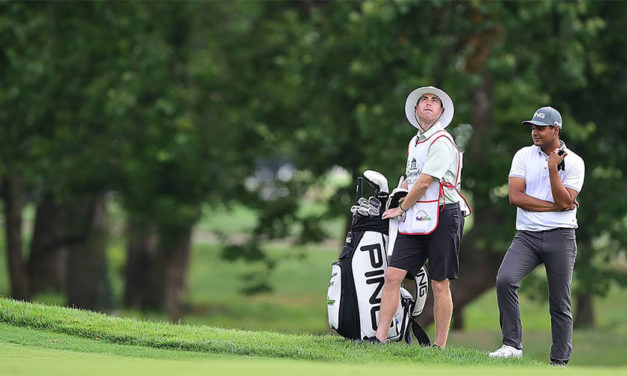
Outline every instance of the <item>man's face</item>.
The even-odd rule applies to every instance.
[[[440,100],[436,95],[432,94],[423,94],[419,99],[415,110],[418,117],[421,123],[428,123],[432,124],[440,117],[443,111],[442,104]]]
[[[534,145],[541,147],[545,145],[551,145],[555,140],[558,136],[558,127],[544,126],[531,125],[531,130],[532,138]]]

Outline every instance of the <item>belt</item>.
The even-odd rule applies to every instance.
[[[460,206],[459,202],[454,202],[456,203],[447,203],[443,205],[440,205],[439,208],[440,211],[453,210],[460,210]]]
[[[555,228],[546,230],[535,231],[525,230],[519,230],[521,231],[533,233],[543,233],[556,231],[563,230],[575,230],[575,228],[563,227],[557,227],[559,228]]]

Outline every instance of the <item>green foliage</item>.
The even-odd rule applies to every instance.
[[[406,95],[415,87],[432,84],[444,88],[454,99],[456,110],[451,130],[455,133],[460,124],[470,124],[474,130],[466,148],[463,185],[472,198],[475,211],[482,218],[473,222],[470,248],[504,253],[513,233],[515,210],[508,205],[506,195],[507,174],[514,152],[530,143],[528,131],[519,124],[539,107],[550,104],[562,112],[565,124],[563,137],[569,146],[586,160],[588,174],[580,199],[578,238],[580,247],[576,276],[579,292],[604,293],[610,280],[624,281],[625,270],[609,271],[607,263],[626,250],[624,202],[625,179],[624,112],[620,107],[625,101],[625,43],[624,32],[627,6],[612,2],[545,2],[541,3],[489,2],[387,2],[365,1],[361,2],[338,2],[310,7],[308,17],[299,19],[295,10],[284,10],[283,32],[291,42],[281,48],[275,61],[280,70],[273,82],[282,84],[284,92],[268,92],[267,100],[285,109],[286,122],[268,122],[275,137],[286,148],[280,148],[299,169],[311,172],[307,184],[315,184],[331,166],[337,165],[349,171],[353,178],[366,169],[381,170],[393,183],[403,171],[405,144],[415,131],[406,121],[402,110]],[[284,223],[295,220],[293,212],[304,192],[299,185],[288,182],[289,194],[261,209],[260,232],[280,237]],[[345,216],[353,196],[349,185],[345,186],[331,200],[326,216]],[[276,119],[273,107],[270,112],[258,111],[258,120]],[[599,247],[598,236],[611,238]]]
[[[565,141],[587,162],[587,177],[579,202],[579,254],[576,273],[580,292],[603,294],[612,279],[625,284],[625,269],[612,264],[627,245],[625,188],[625,80],[627,7],[618,2],[604,2],[390,1],[355,2],[90,2],[81,4],[0,2],[0,77],[0,177],[17,173],[26,181],[28,199],[34,201],[46,194],[68,199],[83,193],[116,191],[129,218],[155,226],[165,235],[193,226],[205,211],[241,204],[253,211],[258,219],[246,229],[254,235],[250,243],[224,250],[231,259],[254,257],[263,266],[251,288],[265,291],[269,285],[263,278],[274,268],[271,257],[259,246],[261,240],[297,235],[302,243],[325,238],[324,221],[345,217],[353,200],[352,181],[367,168],[385,173],[392,185],[403,172],[406,144],[415,131],[404,119],[403,106],[407,94],[416,86],[435,85],[444,88],[455,101],[455,118],[449,130],[467,138],[463,185],[475,208],[470,248],[503,253],[512,237],[515,211],[506,202],[506,178],[513,152],[530,143],[527,131],[518,124],[540,106],[550,104],[563,112]],[[348,172],[350,179],[325,193],[329,172],[335,165]],[[267,184],[246,184],[266,167],[273,173]],[[287,164],[297,171],[289,178],[281,179],[276,171]]]

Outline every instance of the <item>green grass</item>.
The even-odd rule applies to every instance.
[[[627,360],[624,356],[627,352],[627,313],[627,290],[614,286],[605,298],[596,300],[597,328],[584,330],[575,329],[573,335],[573,352],[570,364],[575,365],[622,366],[627,365]],[[467,346],[486,351],[490,351],[499,346],[501,339],[495,291],[491,289],[469,305],[465,312],[467,331],[452,332],[449,337],[449,343],[458,346]],[[525,355],[541,361],[548,361],[549,352],[551,344],[550,323],[550,317],[547,302],[532,301],[522,294],[521,299],[521,317],[523,325],[523,342]]]
[[[277,268],[272,275],[270,281],[274,288],[274,292],[250,296],[243,295],[239,292],[244,285],[243,275],[254,270],[254,266],[243,262],[230,263],[219,258],[219,249],[217,245],[202,244],[197,246],[190,262],[189,301],[194,310],[183,320],[188,323],[201,323],[234,328],[275,330],[292,333],[301,332],[323,334],[327,333],[326,314],[326,297],[331,263],[337,256],[337,251],[324,251],[306,247],[274,248],[269,250],[270,254],[279,261]]]
[[[353,375],[374,376],[391,373],[400,374],[409,374],[419,372],[427,374],[441,375],[500,376],[504,374],[516,376],[529,374],[530,369],[526,367],[495,367],[422,365],[418,369],[416,365],[403,363],[389,364],[346,364],[331,362],[317,362],[276,359],[202,356],[184,357],[179,355],[178,359],[140,358],[114,354],[91,353],[35,347],[4,343],[0,340],[0,352],[8,358],[0,364],[0,372],[4,375],[61,375],[65,376],[80,375],[135,375],[139,374],[160,375],[194,375],[198,374],[275,376],[280,375]],[[621,375],[624,370],[617,370],[592,368],[578,369],[533,369],[534,375],[586,375],[591,374],[603,376]]]
[[[396,344],[383,346],[345,341],[335,336],[316,336],[230,330],[201,326],[177,325],[116,318],[85,311],[18,302],[0,298],[0,375],[42,374],[51,375],[131,375],[142,374],[161,375],[182,374],[279,375],[285,374],[314,375],[378,375],[389,372],[403,374],[418,372],[441,375],[538,375],[589,375],[611,376],[624,374],[625,368],[598,368],[572,367],[565,369],[546,366],[530,359],[514,360],[490,360],[484,353],[458,347],[441,350]]]
[[[165,358],[140,358],[110,353],[87,353],[77,349],[73,351],[20,345],[0,341],[0,352],[8,358],[0,363],[0,372],[4,375],[61,375],[65,376],[80,375],[135,375],[139,374],[160,375],[243,375],[275,376],[280,375],[351,375],[376,376],[389,373],[402,374],[422,373],[437,375],[500,376],[505,374],[515,376],[528,374],[531,370],[526,367],[494,367],[421,365],[419,369],[413,364],[398,363],[394,364],[346,364],[331,362],[317,362],[256,358],[201,356],[182,356],[178,355],[177,359]],[[590,375],[611,376],[623,374],[624,370],[591,368],[549,369],[534,369],[533,373],[538,376],[547,375]]]
[[[190,261],[189,288],[189,309],[182,322],[186,324],[249,330],[266,330],[293,334],[306,333],[321,336],[328,334],[325,299],[330,273],[330,263],[336,259],[340,245],[338,240],[338,245],[297,247],[279,243],[271,243],[264,246],[279,263],[270,280],[275,288],[274,292],[251,296],[245,296],[238,291],[245,285],[241,278],[246,274],[256,270],[256,266],[240,262],[230,263],[219,258],[220,247],[215,244],[195,244]],[[597,326],[594,330],[575,330],[572,365],[594,365],[627,366],[627,314],[627,290],[613,287],[606,298],[596,300]],[[467,307],[465,314],[466,331],[458,332],[452,331],[449,337],[449,345],[471,348],[484,352],[492,350],[500,345],[500,337],[495,292],[490,290]],[[521,310],[524,332],[525,356],[547,363],[550,346],[550,321],[547,304],[543,302],[531,301],[523,294],[521,298]],[[121,296],[123,286],[122,273],[124,262],[124,247],[120,244],[114,244],[110,250],[112,284],[118,300]],[[157,312],[137,312],[119,310],[116,314],[134,318],[167,321],[167,315]],[[36,300],[48,304],[62,305],[65,297],[52,293],[37,295]],[[0,295],[8,293],[8,273],[0,273]],[[6,271],[4,252],[0,252],[0,269]],[[431,326],[427,331],[433,339],[434,330]],[[251,213],[238,213],[244,218]]]
[[[241,282],[238,277],[251,267],[243,263],[229,263],[219,259],[217,245],[196,245],[190,272],[190,297],[197,310],[185,316],[184,322],[235,328],[259,329],[295,333],[304,332],[321,335],[328,334],[325,300],[330,272],[330,263],[336,259],[338,251],[334,249],[275,247],[270,251],[282,260],[271,278],[276,289],[273,293],[250,297],[246,297],[238,293]],[[623,366],[627,364],[624,354],[627,350],[627,290],[613,287],[606,298],[596,300],[598,328],[591,330],[574,330],[574,350],[571,363],[576,365]],[[452,331],[449,337],[449,344],[477,349],[486,352],[499,347],[501,341],[495,291],[490,289],[465,309],[466,331]],[[551,343],[550,332],[550,319],[547,303],[532,300],[521,294],[521,314],[524,331],[525,354],[539,361],[547,362]],[[304,254],[304,260],[289,256],[295,254]],[[433,339],[435,328],[429,327],[427,331]],[[217,290],[210,286],[221,286]]]
[[[503,364],[529,366],[537,366],[541,364],[531,359],[515,360],[502,360],[490,359],[483,353],[475,350],[462,348],[452,348],[441,351],[437,349],[403,345],[399,343],[383,346],[346,341],[337,336],[315,336],[304,334],[296,335],[265,331],[246,331],[205,326],[183,325],[118,318],[92,312],[61,307],[21,302],[0,298],[0,322],[19,327],[36,329],[59,334],[63,334],[110,343],[146,347],[154,349],[176,350],[216,354],[239,355],[306,360],[314,360],[359,363],[368,362],[392,362],[401,360],[412,363],[473,365],[494,365]]]
[[[191,257],[189,281],[189,309],[182,322],[188,324],[251,330],[269,330],[282,333],[324,335],[329,333],[326,316],[326,293],[330,271],[330,263],[336,259],[338,250],[312,247],[293,247],[275,244],[268,247],[269,252],[280,261],[271,278],[275,291],[254,296],[246,296],[238,292],[243,285],[241,275],[254,270],[254,266],[241,262],[230,263],[219,258],[219,247],[214,244],[196,244]],[[627,290],[613,288],[607,297],[596,301],[598,327],[594,330],[574,330],[574,349],[571,365],[625,366],[627,362],[624,355],[627,351]],[[500,346],[500,334],[495,292],[491,290],[469,305],[465,312],[466,331],[452,331],[449,337],[449,345],[476,349],[483,352],[490,351]],[[524,332],[525,356],[547,363],[551,341],[549,328],[550,322],[547,303],[530,300],[521,294],[521,310]],[[119,311],[121,315],[143,319],[167,321],[167,317],[164,313]],[[63,299],[54,294],[39,295],[37,300],[51,304],[63,304]],[[432,326],[426,329],[432,339],[435,333]],[[121,280],[118,274],[116,284],[121,290]]]
[[[219,206],[214,208],[204,207],[202,219],[198,225],[197,230],[209,232],[218,232],[226,234],[234,234],[249,233],[255,226],[257,221],[255,212],[247,207],[237,205],[230,207]]]
[[[206,206],[203,210],[203,214],[201,220],[197,225],[196,230],[211,233],[219,233],[227,235],[232,235],[249,234],[253,230],[257,223],[257,215],[255,211],[244,206],[238,205],[233,205],[229,207],[219,205],[215,207]],[[346,218],[337,218],[322,222],[322,228],[330,239],[340,239],[343,235]],[[299,209],[303,214],[308,213],[324,213],[326,210],[326,205],[319,202],[307,202]],[[301,228],[297,223],[290,228],[290,234],[295,234],[299,232]]]

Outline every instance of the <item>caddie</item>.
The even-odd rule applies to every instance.
[[[585,171],[584,161],[564,144],[559,138],[563,127],[561,114],[551,106],[537,109],[532,119],[521,123],[530,127],[533,145],[524,147],[514,155],[509,175],[509,203],[517,207],[516,224],[517,232],[503,259],[496,278],[497,296],[503,345],[488,356],[500,358],[522,357],[522,329],[517,291],[522,280],[540,264],[544,264],[547,276],[552,339],[550,357],[552,365],[566,365],[571,357],[573,322],[571,308],[571,283],[577,250],[575,230],[578,226],[576,217],[578,204],[577,198],[583,186]]]
[[[434,315],[436,330],[434,346],[442,348],[446,346],[453,307],[450,285],[450,280],[458,279],[460,242],[464,224],[464,216],[470,214],[470,209],[459,191],[461,182],[462,154],[451,135],[444,129],[452,122],[454,111],[453,103],[447,92],[432,86],[427,86],[413,90],[406,99],[405,112],[407,119],[418,131],[409,143],[404,186],[409,192],[398,207],[388,209],[383,215],[383,219],[400,217],[399,229],[389,265],[385,272],[385,282],[382,294],[380,314],[376,336],[368,340],[375,342],[385,342],[389,326],[399,303],[401,284],[406,275],[414,276],[429,259],[429,273],[434,294]]]

